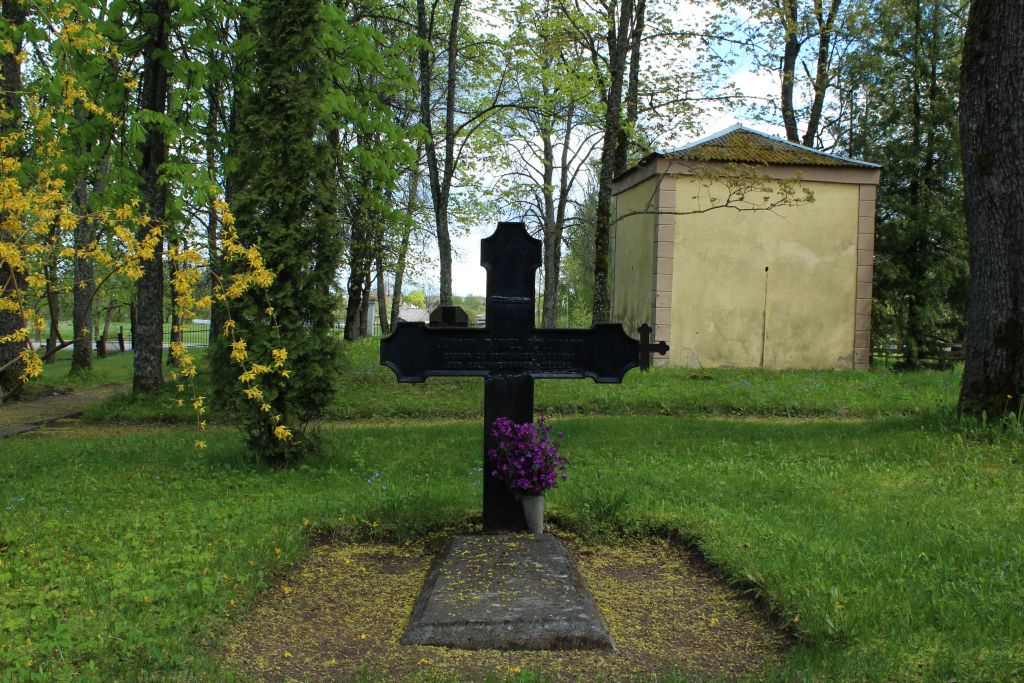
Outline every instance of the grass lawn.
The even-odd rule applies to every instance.
[[[49,389],[58,389],[66,387],[92,386],[108,384],[131,383],[133,355],[130,351],[124,353],[110,352],[106,358],[98,358],[94,356],[92,371],[69,376],[72,354],[72,350],[63,350],[56,353],[52,363],[44,364],[42,376],[26,386],[25,390],[31,394],[35,390],[42,388]]]
[[[621,385],[597,384],[588,380],[538,380],[536,384],[536,411],[538,415],[691,415],[821,417],[874,417],[948,413],[959,392],[960,372],[894,373],[883,369],[877,372],[798,371],[770,372],[755,370],[713,369],[709,370],[631,371]],[[483,379],[437,377],[420,384],[398,384],[392,371],[379,364],[378,340],[365,340],[345,345],[345,377],[325,416],[329,420],[351,420],[480,418],[483,407]],[[139,398],[124,396],[90,412],[85,418],[94,422],[149,423],[154,421],[192,423],[195,416],[188,407],[178,408],[176,387],[170,383],[164,396]],[[209,394],[208,382],[202,369],[196,386],[200,394]],[[95,374],[117,370],[100,370],[105,364],[125,362],[111,358],[96,362]],[[232,417],[212,409],[211,421],[230,422]],[[123,367],[125,381],[130,380],[130,359]]]
[[[538,407],[558,416],[572,466],[570,481],[548,496],[549,515],[561,528],[593,540],[664,533],[696,544],[725,577],[759,594],[774,615],[799,637],[780,670],[765,673],[768,680],[916,680],[1001,681],[1024,677],[1024,470],[1021,435],[963,429],[947,416],[960,378],[954,373],[903,374],[661,371],[631,378],[623,387],[597,387],[589,382],[540,382]],[[41,680],[230,679],[215,659],[216,646],[229,624],[240,618],[275,576],[303,559],[314,531],[329,528],[360,537],[400,540],[471,524],[479,514],[481,384],[473,379],[400,386],[374,363],[368,343],[349,354],[346,382],[331,413],[360,419],[323,428],[324,455],[296,469],[274,472],[252,464],[238,433],[228,427],[210,432],[207,451],[193,451],[194,434],[185,427],[102,425],[16,437],[0,442],[0,666],[12,678]],[[140,404],[123,400],[95,413],[94,420],[142,418]],[[472,420],[440,420],[447,409]]]

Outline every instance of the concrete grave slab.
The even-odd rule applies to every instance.
[[[400,643],[407,645],[433,645],[467,649],[533,650],[556,649],[616,650],[615,644],[597,606],[563,545],[551,533],[536,537],[526,534],[495,534],[475,536],[457,536],[449,542],[434,563],[414,608],[409,628]]]

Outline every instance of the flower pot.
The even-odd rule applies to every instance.
[[[544,500],[543,494],[539,495],[525,495],[521,497],[521,501],[528,530],[536,536],[540,536],[543,532]]]

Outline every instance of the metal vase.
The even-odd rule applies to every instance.
[[[543,521],[544,513],[544,494],[539,495],[530,495],[521,497],[521,501],[528,530],[536,536],[542,535],[544,525]]]

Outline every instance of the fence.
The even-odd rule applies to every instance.
[[[187,325],[183,331],[179,333],[180,339],[186,348],[205,348],[209,347],[210,337],[210,325],[196,324],[192,323]],[[164,330],[162,344],[164,348],[169,348],[172,341],[172,334],[169,327]],[[127,349],[133,348],[131,333],[125,335]]]
[[[926,368],[945,370],[964,360],[964,350],[962,342],[940,346],[937,350],[929,351],[922,350],[917,354],[921,365]],[[905,353],[902,346],[894,344],[877,345],[872,348],[871,359],[873,367],[899,368],[905,360]]]
[[[205,325],[189,324],[180,334],[181,340],[186,348],[204,348],[209,347],[210,335],[210,325]],[[169,346],[172,340],[170,331],[164,332],[164,345]]]

